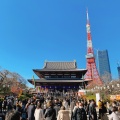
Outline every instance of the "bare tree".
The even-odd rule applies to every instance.
[[[17,93],[19,89],[20,92],[21,90],[26,88],[26,83],[27,81],[21,76],[17,73],[13,72],[11,72],[7,70],[2,69],[0,72],[0,91],[8,90],[7,89],[8,87],[10,91],[10,89],[13,91]],[[1,70],[1,66],[0,68]]]

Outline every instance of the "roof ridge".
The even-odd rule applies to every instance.
[[[48,62],[77,62],[75,61],[45,61]]]
[[[61,70],[59,69],[64,70],[69,69],[67,70],[72,69],[76,69],[77,68],[77,64],[75,60],[73,61],[45,61],[44,63],[44,67],[42,68],[47,69],[56,69],[56,70],[58,69]]]

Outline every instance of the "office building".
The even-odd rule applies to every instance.
[[[120,66],[117,67],[118,73],[118,77],[120,81]]]
[[[101,78],[103,81],[103,82],[107,83],[105,82],[110,82],[112,80],[111,73],[110,65],[109,60],[108,51],[107,50],[103,50],[103,51],[98,50],[98,54],[97,52],[98,58],[98,66],[99,74]]]

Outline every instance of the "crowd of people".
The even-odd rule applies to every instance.
[[[107,103],[107,104],[101,100],[99,100],[98,105],[99,106],[97,106],[95,101],[94,99],[88,100],[80,98],[78,100],[76,97],[72,96],[69,97],[67,96],[63,98],[58,98],[50,96],[49,97],[45,97],[42,95],[38,96],[34,96],[28,99],[22,100],[24,101],[18,100],[18,98],[17,97],[9,96],[4,97],[4,99],[0,99],[0,120],[100,120],[120,120],[120,111],[119,102],[114,101],[110,104]],[[97,108],[98,108],[98,113],[100,114],[97,114]],[[105,114],[108,113],[109,115]]]

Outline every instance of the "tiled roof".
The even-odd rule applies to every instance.
[[[48,69],[53,70],[67,70],[76,69],[77,68],[76,63],[76,61],[72,61],[74,62],[45,62],[44,67],[43,69],[47,69],[48,71]]]

